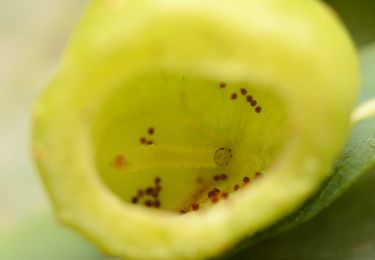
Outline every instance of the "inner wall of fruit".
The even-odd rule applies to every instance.
[[[107,100],[96,117],[92,133],[96,153],[95,160],[102,179],[109,188],[125,202],[145,207],[152,207],[179,213],[187,213],[193,210],[203,210],[231,196],[240,196],[241,189],[250,188],[257,181],[262,181],[260,177],[267,174],[267,168],[282,148],[286,127],[286,108],[280,97],[267,88],[259,88],[246,82],[231,82],[219,77],[215,80],[197,76],[165,71],[157,71],[144,74],[119,86]]]

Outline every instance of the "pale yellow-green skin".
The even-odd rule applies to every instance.
[[[61,221],[76,229],[108,254],[131,259],[192,259],[207,258],[224,252],[241,239],[267,227],[299,206],[319,185],[327,176],[328,170],[344,141],[349,128],[349,114],[356,95],[358,80],[356,55],[349,37],[332,12],[319,2],[307,0],[230,0],[214,1],[192,0],[143,0],[113,1],[96,0],[91,3],[72,37],[58,69],[47,90],[35,106],[34,116],[33,151],[56,212]],[[182,215],[177,213],[178,209],[189,206],[193,195],[201,188],[196,185],[197,176],[204,179],[204,188],[213,187],[212,176],[223,171],[230,177],[220,188],[229,190],[245,176],[252,177],[256,171],[263,171],[264,177],[231,194],[228,199],[213,205],[208,201],[204,202],[201,210]],[[131,197],[138,188],[150,185],[157,174],[163,178],[162,209],[152,209],[129,203]],[[233,157],[226,168],[201,159],[221,146],[233,149]],[[262,106],[262,112],[258,114],[246,103],[241,95],[234,101],[230,99],[230,94],[237,91],[244,86]],[[140,137],[147,134],[148,127],[154,127],[155,148],[136,157]],[[133,165],[150,164],[133,171],[113,167],[113,160],[119,153],[133,158]],[[158,165],[148,162],[146,158],[157,149],[158,144],[165,145],[168,156]],[[191,162],[172,156],[184,150]],[[222,80],[228,84],[226,88],[220,89],[219,84]]]

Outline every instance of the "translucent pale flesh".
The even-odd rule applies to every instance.
[[[71,40],[56,75],[35,108],[34,117],[33,152],[59,218],[68,225],[76,229],[109,254],[127,258],[150,259],[185,259],[208,258],[228,249],[245,236],[254,234],[289,213],[304,201],[326,177],[329,168],[344,140],[349,127],[349,115],[356,92],[357,82],[357,68],[355,52],[346,33],[328,10],[317,1],[284,0],[208,1],[189,0],[173,1],[108,1],[98,0],[92,2]],[[264,178],[220,203],[202,210],[183,215],[172,212],[190,203],[185,198],[191,198],[197,176],[210,179],[220,167],[180,167],[193,164],[183,160],[174,171],[167,162],[138,171],[126,172],[126,165],[121,171],[110,168],[115,156],[122,153],[129,156],[140,145],[139,138],[147,133],[148,127],[154,127],[156,131],[152,136],[156,144],[175,145],[179,151],[187,147],[189,158],[193,158],[192,150],[208,151],[213,147],[227,147],[233,149],[233,157],[225,170],[229,176],[228,186],[240,181],[243,176],[258,170],[265,171]],[[129,204],[129,196],[141,185],[148,185],[159,174],[166,189],[161,198],[163,211]],[[243,86],[259,101],[263,109],[258,115],[244,102],[230,100],[229,94]],[[225,90],[218,88],[219,81],[227,82]],[[143,153],[134,163],[143,161]]]

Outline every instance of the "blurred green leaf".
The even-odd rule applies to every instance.
[[[352,188],[336,201],[333,205],[311,221],[288,233],[278,237],[261,243],[251,248],[246,252],[236,255],[240,259],[246,259],[251,256],[254,259],[300,259],[319,260],[326,259],[357,260],[374,259],[375,253],[375,204],[373,200],[375,193],[375,170],[362,177]]]
[[[363,46],[372,42],[375,41],[375,1],[371,0],[362,0],[358,1],[348,0],[326,0],[326,2],[335,9],[348,28],[358,46]]]
[[[314,220],[289,233],[269,241],[264,242],[249,249],[245,252],[240,252],[235,256],[242,259],[250,256],[256,259],[373,259],[375,255],[375,204],[373,200],[375,193],[375,171],[373,171],[356,185],[335,204]],[[316,196],[306,203],[302,208],[274,226],[260,233],[252,239],[243,242],[242,246],[272,237],[306,221],[325,208],[364,173],[373,168],[375,164],[375,118],[370,118],[355,125],[349,138],[332,171],[332,176],[323,186]],[[362,85],[359,103],[375,97],[375,45],[361,52]]]

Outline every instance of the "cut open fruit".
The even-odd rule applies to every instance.
[[[33,153],[59,219],[77,230],[109,255],[141,259],[194,259],[215,256],[227,250],[242,238],[265,228],[294,210],[310,196],[327,176],[329,168],[345,139],[349,126],[349,116],[356,92],[357,80],[356,54],[346,33],[325,6],[315,1],[270,0],[228,1],[125,1],[97,1],[91,4],[73,36],[54,79],[35,107],[34,120]]]

